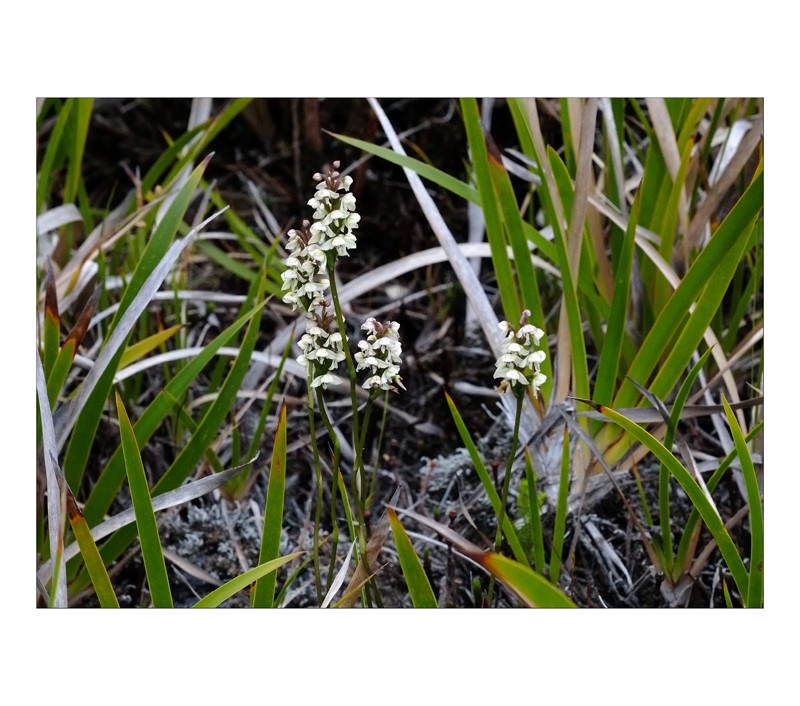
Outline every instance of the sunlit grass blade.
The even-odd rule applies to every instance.
[[[501,582],[515,593],[528,607],[557,608],[564,608],[577,607],[570,599],[554,585],[527,566],[504,556],[493,552],[488,552],[480,556],[471,557],[487,569]]]
[[[77,98],[74,111],[72,117],[70,134],[71,142],[69,152],[70,157],[64,187],[64,201],[69,204],[75,201],[79,191],[84,150],[94,102],[92,98]]]
[[[723,396],[722,401],[732,436],[734,440],[746,487],[750,521],[750,534],[751,538],[749,582],[747,594],[743,597],[746,606],[759,608],[763,606],[763,592],[764,530],[763,511],[757,477],[751,456],[740,427],[734,413]]]
[[[164,329],[128,347],[124,352],[117,367],[123,368],[135,362],[143,357],[169,340],[172,336],[183,328],[183,324],[178,324]]]
[[[286,475],[286,405],[281,407],[278,425],[276,432],[270,469],[259,560],[259,564],[267,563],[278,557],[280,547]],[[256,582],[252,598],[252,606],[258,608],[270,608],[274,606],[275,587],[277,578],[275,573],[270,573]]]
[[[414,608],[437,608],[438,604],[429,580],[408,536],[402,524],[395,513],[390,507],[387,511],[399,558],[401,567]]]
[[[602,413],[650,450],[669,470],[676,478],[700,514],[717,544],[742,596],[747,595],[749,579],[741,558],[722,520],[707,497],[686,468],[656,439],[640,426],[632,422],[614,410],[590,401],[582,400]]]
[[[106,608],[119,608],[119,603],[96,544],[92,536],[91,531],[82,514],[71,492],[67,494],[67,511],[70,524],[101,607]]]
[[[292,561],[304,553],[300,551],[270,561],[260,565],[232,579],[216,589],[194,604],[192,608],[216,608],[228,599],[254,582],[274,572],[282,566]]]
[[[565,425],[563,440],[561,465],[557,503],[553,534],[553,542],[550,560],[549,578],[555,585],[559,581],[566,527],[567,503],[569,491],[570,451],[569,429]]]
[[[121,397],[117,393],[116,403],[120,426],[120,432],[130,490],[131,498],[136,516],[136,526],[140,540],[141,550],[152,601],[154,607],[173,607],[172,597],[157,525],[151,501],[147,480],[135,436]]]
[[[477,448],[454,402],[449,394],[445,391],[446,400],[462,441],[467,449],[476,471],[498,519],[502,516],[504,518],[502,527],[503,532],[516,559],[523,563],[527,562],[527,558],[508,513],[503,512],[501,499],[481,458]]]

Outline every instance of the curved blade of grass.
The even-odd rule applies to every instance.
[[[72,492],[67,490],[67,509],[69,521],[101,607],[106,608],[119,608],[119,604],[109,577],[90,529],[78,507]]]
[[[574,603],[554,585],[543,577],[537,574],[524,563],[518,562],[491,551],[484,551],[464,538],[448,527],[415,512],[398,508],[392,509],[433,529],[451,543],[458,551],[482,566],[513,592],[529,607],[575,607]]]
[[[165,562],[158,533],[158,529],[148,487],[147,480],[133,429],[121,398],[117,392],[116,403],[120,426],[120,432],[131,496],[136,519],[136,525],[140,541],[142,555],[153,605],[157,608],[161,607],[172,608],[173,604]]]
[[[266,563],[278,557],[279,553],[283,515],[284,498],[286,475],[286,406],[282,405],[274,443],[269,476],[259,560],[259,564]],[[274,606],[276,579],[275,573],[270,573],[256,582],[252,597],[252,606],[258,608],[270,608]]]
[[[52,417],[48,399],[42,363],[37,348],[36,355],[36,380],[39,414],[42,432],[42,452],[44,460],[47,495],[47,510],[49,541],[49,552],[51,561],[55,561],[58,567],[58,577],[52,597],[54,607],[66,607],[68,602],[67,597],[65,562],[63,550],[63,526],[64,520],[61,510],[60,491],[58,479],[59,471],[57,463],[57,449]]]
[[[492,482],[489,474],[454,402],[449,394],[445,391],[446,400],[462,441],[467,449],[476,471],[493,508],[497,518],[503,517],[503,531],[516,559],[521,562],[526,562],[527,558],[513,525],[507,514],[502,511],[502,502]]]
[[[761,503],[761,496],[754,466],[741,429],[732,410],[723,395],[722,401],[741,466],[745,482],[750,518],[750,533],[751,537],[749,581],[747,595],[743,595],[745,606],[759,608],[763,606],[763,584],[764,534],[763,511]]]
[[[404,577],[409,590],[409,594],[415,608],[438,608],[438,603],[424,569],[402,524],[393,509],[387,508],[389,520]]]
[[[216,608],[228,599],[254,582],[268,575],[305,553],[300,551],[270,561],[260,565],[232,579],[210,593],[195,604],[192,608]]]
[[[589,400],[581,400],[606,416],[650,450],[669,470],[676,478],[695,506],[715,540],[725,561],[729,568],[739,591],[743,597],[748,594],[749,579],[741,558],[719,515],[715,512],[714,508],[686,468],[656,439],[645,430],[614,410]]]
[[[123,368],[135,362],[163,344],[184,327],[184,324],[178,324],[162,330],[128,347],[124,352],[119,361],[118,368]]]

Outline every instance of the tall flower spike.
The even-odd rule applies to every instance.
[[[354,355],[357,366],[357,371],[368,370],[368,376],[362,386],[368,390],[391,390],[398,393],[397,386],[405,389],[399,374],[402,349],[399,339],[399,326],[397,322],[390,321],[383,324],[371,317],[361,327],[367,334],[366,340],[359,341],[358,345],[360,350]]]
[[[312,374],[312,389],[321,386],[326,389],[329,384],[338,384],[343,381],[333,373],[339,365],[345,358],[343,336],[339,331],[330,331],[335,320],[324,303],[319,311],[307,318],[307,330],[300,340],[299,345],[303,352],[296,360]]]
[[[504,320],[498,324],[505,336],[501,344],[501,354],[496,363],[495,378],[502,378],[498,390],[503,391],[510,389],[518,397],[522,396],[528,386],[532,386],[534,395],[547,378],[540,370],[541,363],[545,360],[546,355],[544,351],[535,349],[545,332],[526,321],[532,312],[524,309],[520,322],[520,326],[517,330]]]

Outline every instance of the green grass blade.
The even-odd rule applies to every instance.
[[[154,607],[173,607],[169,581],[146,477],[134,432],[121,398],[117,393],[116,402],[120,425],[120,431],[132,502],[136,516],[136,525],[140,540],[142,555],[152,600]]]
[[[52,175],[63,149],[62,139],[77,99],[71,98],[65,101],[58,111],[58,115],[49,138],[39,170],[37,178],[36,201],[36,214],[41,214],[45,209],[49,201]]]
[[[178,324],[162,330],[128,347],[120,358],[119,367],[121,369],[139,360],[155,349],[161,346],[175,334],[183,328],[183,324]]]
[[[96,544],[93,538],[89,527],[80,511],[72,493],[68,491],[67,500],[68,518],[99,602],[102,608],[119,608],[119,604],[111,582]]]
[[[358,139],[335,133],[328,133],[333,137],[347,144],[379,157],[389,162],[413,171],[421,177],[426,179],[477,205],[482,205],[478,190],[438,169],[416,159],[397,153],[390,149],[372,144]]]
[[[663,462],[678,481],[687,494],[713,536],[742,596],[747,596],[749,579],[741,558],[722,520],[700,487],[688,471],[661,443],[642,428],[614,410],[592,402],[590,404],[650,450],[659,461]]]
[[[286,406],[282,405],[274,443],[269,476],[259,560],[259,564],[267,563],[278,557],[279,553],[283,515],[284,498],[286,475]],[[252,606],[258,608],[270,608],[274,606],[275,587],[277,578],[274,571],[256,582],[252,598]]]
[[[524,563],[528,560],[512,522],[506,513],[502,512],[502,502],[492,482],[488,472],[455,404],[449,394],[445,391],[446,400],[455,423],[458,429],[461,439],[468,451],[474,466],[498,519],[503,516],[503,531],[514,555],[517,560]]]
[[[551,552],[549,577],[553,584],[557,584],[559,580],[566,527],[567,505],[569,486],[570,454],[569,430],[565,425],[562,449],[562,457],[556,513],[554,523],[553,543]]]
[[[70,158],[64,188],[64,203],[71,203],[75,201],[79,190],[83,157],[94,100],[90,98],[77,98],[72,118],[71,143],[69,151]]]
[[[741,429],[735,415],[723,395],[722,401],[740,462],[745,483],[750,519],[750,532],[751,538],[749,584],[747,594],[743,596],[745,606],[759,608],[763,606],[764,525],[760,491],[754,466]]]
[[[520,320],[522,308],[506,247],[506,243],[495,191],[493,187],[487,151],[486,137],[480,122],[481,121],[476,99],[462,99],[461,104],[464,122],[469,143],[470,152],[485,222],[487,239],[490,245],[492,260],[506,320],[515,323]],[[526,249],[525,258],[531,259]]]
[[[402,571],[407,584],[414,608],[438,608],[438,603],[427,576],[408,535],[396,514],[391,508],[387,508],[389,520]]]
[[[194,604],[193,608],[216,608],[228,599],[254,582],[270,574],[303,554],[303,552],[296,552],[260,565],[232,579],[216,589]]]

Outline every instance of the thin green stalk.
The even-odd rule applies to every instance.
[[[375,448],[375,460],[373,464],[367,497],[371,496],[374,490],[377,478],[377,472],[380,461],[380,451],[382,447],[382,443],[385,433],[387,417],[388,417],[388,401],[389,391],[387,390],[384,396],[384,403],[378,439]]]
[[[512,434],[512,442],[506,466],[502,490],[500,512],[495,541],[495,551],[499,553],[503,532],[503,524],[505,520],[507,504],[512,468],[518,442],[520,424],[523,405],[523,398],[518,395],[514,426]],[[487,597],[488,606],[491,605],[495,577],[491,576]]]
[[[314,464],[317,488],[317,498],[314,521],[313,554],[313,559],[317,604],[321,605],[323,599],[319,558],[319,536],[321,509],[323,502],[323,485],[318,447],[316,439],[314,416],[314,402],[311,376],[309,372],[307,390],[307,408],[309,420],[309,428],[314,460]]]
[[[340,469],[341,448],[340,443],[327,413],[321,388],[317,388],[317,399],[321,417],[325,425],[334,448],[334,455],[332,465],[333,478],[335,478]],[[335,569],[335,563],[336,551],[338,547],[338,527],[336,513],[337,492],[336,483],[332,483],[331,500],[332,546],[332,560],[330,565],[326,582],[326,595],[332,584]]]

